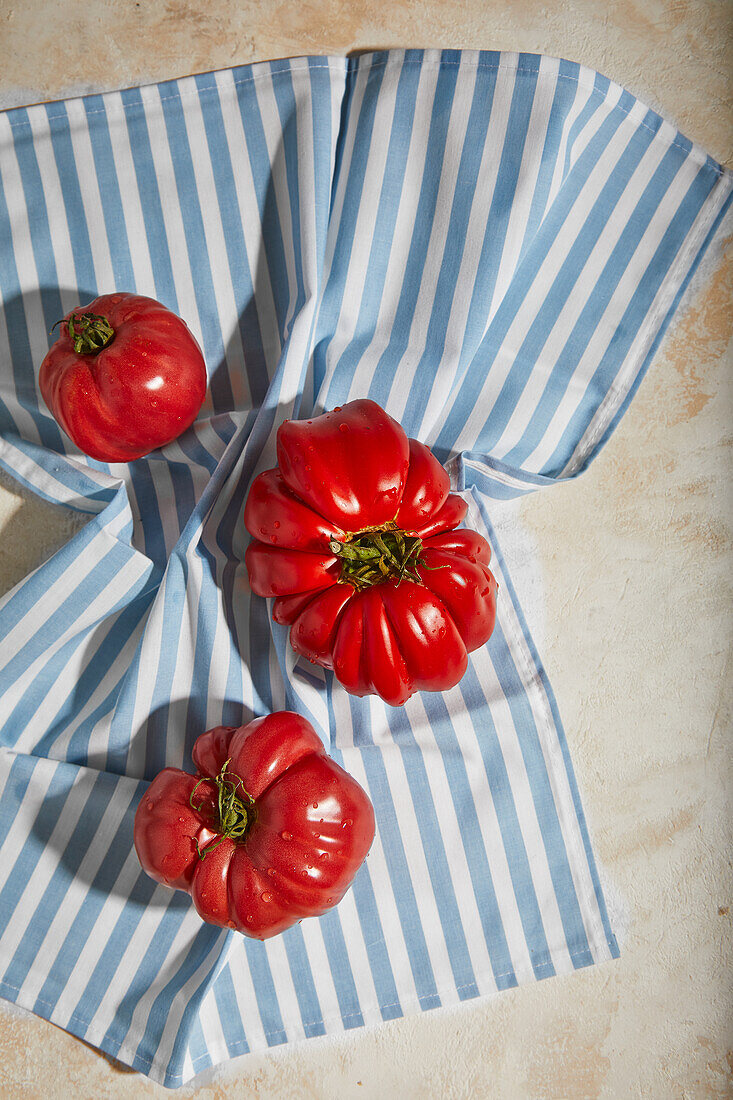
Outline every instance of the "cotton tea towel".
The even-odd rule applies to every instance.
[[[7,472],[48,500],[89,517],[73,540],[7,595],[0,609],[0,838],[0,993],[171,1087],[236,1054],[459,1002],[617,955],[558,711],[490,524],[509,498],[578,474],[597,453],[622,415],[731,197],[731,176],[654,112],[603,77],[570,62],[529,55],[407,50],[344,59],[315,57],[261,64],[127,91],[8,111],[0,117],[1,461]],[[297,658],[262,599],[250,596],[244,566],[243,502],[252,476],[273,463],[277,424],[368,395],[435,449],[469,504],[469,519],[493,544],[500,590],[497,630],[452,692],[414,696],[402,710],[348,695],[330,676]],[[165,765],[186,767],[198,733],[285,706],[308,716],[335,757],[366,787],[375,805],[378,833],[366,865],[338,909],[263,943],[201,924],[186,895],[158,887],[142,873],[132,846],[132,816],[147,782]],[[86,460],[59,430],[38,395],[36,378],[53,323],[76,305],[118,288],[154,296],[184,317],[203,346],[211,378],[208,399],[194,428],[164,450],[126,466]]]

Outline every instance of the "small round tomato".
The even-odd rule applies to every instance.
[[[60,323],[61,334],[40,365],[39,384],[43,398],[60,426],[84,453],[103,462],[125,462],[134,460],[172,441],[190,426],[200,409],[206,395],[207,373],[201,349],[183,320],[154,299],[130,293],[117,293],[100,296],[85,307],[76,307]]]

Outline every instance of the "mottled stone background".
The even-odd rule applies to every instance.
[[[493,1000],[393,1022],[334,1041],[317,1040],[240,1060],[178,1091],[196,1098],[419,1100],[578,1100],[582,1098],[678,1100],[733,1096],[733,1016],[731,907],[731,713],[732,498],[731,251],[724,241],[706,263],[629,411],[609,445],[581,480],[522,500],[512,543],[520,588],[539,588],[521,559],[538,569],[545,606],[532,621],[562,712],[623,951],[620,961],[506,993]],[[731,94],[733,5],[722,0],[507,0],[238,0],[56,0],[0,0],[0,104],[5,106],[152,81],[271,57],[395,46],[468,47],[544,52],[585,63],[625,85],[729,166],[733,161]],[[45,1022],[0,1001],[0,1097],[22,1100],[162,1097],[171,1095]],[[72,521],[0,477],[0,591],[11,586],[73,533]]]

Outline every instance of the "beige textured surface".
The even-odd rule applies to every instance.
[[[732,542],[731,250],[710,260],[615,436],[590,471],[575,483],[528,497],[521,504],[522,530],[537,551],[546,595],[542,653],[561,707],[598,856],[623,932],[622,960],[448,1012],[433,1012],[328,1043],[319,1040],[238,1061],[178,1091],[205,1100],[246,1097],[262,1100],[417,1097],[561,1100],[640,1097],[669,1100],[733,1096],[733,1018],[731,908],[731,608]],[[618,0],[612,3],[526,0],[489,4],[484,0],[326,0],[302,3],[151,0],[63,0],[50,9],[45,0],[4,1],[0,8],[0,102],[6,105],[125,85],[269,57],[398,45],[457,46],[526,50],[565,56],[605,72],[669,116],[720,160],[733,162],[730,100],[732,5],[712,0]],[[34,1100],[47,1097],[162,1097],[171,1093],[124,1070],[46,1022],[1,1003],[0,1008],[0,1096]],[[38,564],[72,532],[68,516],[34,499],[25,499],[6,479],[0,483],[0,590]]]

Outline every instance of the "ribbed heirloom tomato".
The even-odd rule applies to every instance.
[[[467,669],[467,653],[485,644],[494,629],[496,610],[496,582],[489,568],[491,548],[476,531],[458,528],[468,509],[463,499],[450,491],[448,474],[425,444],[407,437],[401,426],[373,401],[364,398],[308,420],[283,422],[277,433],[278,467],[260,473],[251,486],[243,518],[253,539],[245,558],[252,590],[262,597],[274,597],[273,619],[290,627],[290,642],[297,653],[332,671],[344,687],[355,695],[377,694],[392,706],[403,705],[415,691],[446,691],[457,684]]]
[[[198,913],[205,921],[263,939],[280,933],[303,918],[323,914],[341,900],[365,858],[374,837],[375,824],[372,804],[360,785],[329,756],[311,725],[296,713],[283,711],[259,718],[240,728],[215,727],[197,738],[192,753],[198,775],[167,767],[155,777],[139,804],[134,823],[134,844],[143,869],[158,882],[190,893]]]

